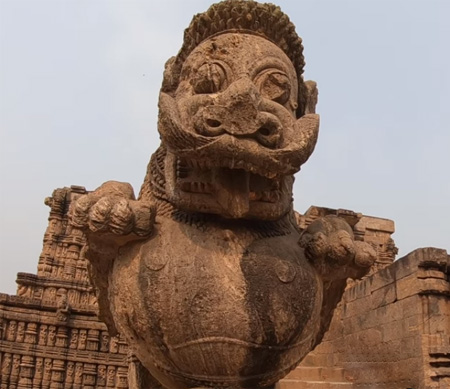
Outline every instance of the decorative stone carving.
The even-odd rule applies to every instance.
[[[41,383],[43,378],[44,368],[44,359],[41,357],[37,357],[35,363],[35,371],[33,379],[33,387],[39,387]]]
[[[53,364],[52,359],[48,358],[45,358],[44,363],[44,368],[42,384],[42,388],[49,388],[50,386],[52,374],[52,366]]]
[[[48,328],[48,335],[47,342],[47,346],[54,346],[56,342],[56,327],[52,325],[51,324]]]
[[[57,293],[57,301],[58,299],[57,306],[57,319],[63,322],[67,321],[70,312],[70,308],[68,303],[67,290],[63,288],[60,288]]]
[[[89,389],[93,389],[95,388],[97,371],[96,370],[96,365],[92,364],[85,364],[84,366],[83,381],[83,388]]]
[[[17,388],[20,389],[32,389],[33,387],[33,382],[32,378],[34,373],[34,357],[30,356],[25,356],[22,358],[22,362],[20,366],[20,375],[18,384]]]
[[[113,333],[120,330],[141,362],[166,387],[269,387],[290,371],[321,339],[329,324],[332,313],[345,288],[347,277],[360,278],[368,272],[377,255],[369,244],[354,239],[353,229],[344,218],[331,215],[318,219],[302,230],[298,224],[292,206],[293,176],[314,151],[320,120],[314,112],[317,99],[316,83],[303,81],[302,43],[289,19],[274,5],[238,0],[230,0],[213,5],[208,11],[195,17],[186,31],[181,51],[167,63],[160,95],[158,129],[163,142],[151,159],[138,201],[129,183],[107,182],[93,192],[80,197],[73,205],[70,212],[72,226],[86,233],[88,244],[86,256],[91,263],[93,280],[98,290],[100,313]]]
[[[62,360],[55,360],[54,359],[53,364],[51,371],[51,381],[50,388],[53,389],[63,389],[64,387],[64,383],[63,385],[65,373],[65,362]]]
[[[118,353],[118,340],[117,336],[112,336],[110,340],[110,352],[116,354],[114,353]]]
[[[3,355],[2,368],[2,378],[4,377],[8,377],[10,373],[12,364],[12,357],[10,353],[6,353]]]
[[[66,376],[66,383],[70,385],[73,384],[74,380],[75,370],[75,363],[71,361],[68,361],[67,363]]]
[[[106,385],[106,377],[107,369],[105,365],[98,365],[97,374],[97,386],[100,387],[105,387]]]
[[[86,346],[87,350],[93,351],[97,351],[99,348],[99,331],[94,329],[90,329],[88,332],[87,338],[87,342]]]
[[[74,349],[76,349],[78,346],[78,330],[76,329],[72,329],[71,332],[69,348]]]
[[[57,328],[56,342],[56,346],[59,347],[65,348],[67,345],[67,341],[68,337],[67,332],[68,331],[67,327],[63,326],[61,326]]]
[[[74,383],[80,387],[81,387],[82,382],[83,378],[83,364],[81,363],[76,363],[75,368],[75,378]]]
[[[104,388],[106,384],[106,370],[108,365],[127,367],[126,355],[120,351],[117,343],[115,353],[110,353],[108,348],[100,350],[100,332],[106,333],[106,326],[96,318],[96,301],[94,289],[90,283],[73,278],[71,274],[73,261],[86,273],[87,260],[76,258],[81,247],[84,251],[85,238],[83,232],[78,229],[74,229],[67,224],[69,204],[72,200],[87,191],[80,187],[56,189],[51,197],[47,201],[52,207],[43,247],[38,266],[38,274],[19,273],[17,277],[18,291],[19,296],[9,296],[0,292],[0,389],[18,389],[31,388],[48,389],[65,388],[80,389],[97,387],[97,384],[89,385],[97,376],[97,364],[104,366]],[[83,364],[87,364],[86,373],[90,376],[83,385]],[[81,292],[85,296],[83,301],[87,304],[81,304],[80,297]],[[83,329],[81,340],[79,334],[79,329]],[[79,342],[83,350],[77,350]],[[121,345],[122,350],[127,345]]]
[[[40,325],[39,338],[38,344],[41,345],[46,345],[47,341],[48,330],[48,326],[45,324]]]
[[[32,289],[27,285],[19,285],[18,288],[17,295],[23,297],[30,297]]]
[[[128,388],[128,369],[124,367],[119,367],[117,371],[117,381],[116,388]]]
[[[24,342],[25,330],[25,322],[19,322],[17,326],[17,330],[16,341],[20,343]]]
[[[9,341],[14,341],[16,340],[17,328],[17,323],[15,320],[11,320],[8,324],[8,327],[6,339]]]
[[[107,387],[115,387],[115,382],[116,368],[113,366],[108,366],[107,371]]]
[[[83,350],[87,349],[86,348],[87,338],[87,330],[83,329],[80,329],[79,331],[78,348],[78,349]]]
[[[101,351],[105,352],[109,351],[109,343],[110,337],[107,331],[102,331],[101,334],[101,342],[100,347]]]
[[[12,361],[11,378],[10,380],[13,382],[17,382],[18,377],[20,372],[21,356],[22,355],[14,354],[13,357]]]
[[[35,344],[36,343],[37,329],[37,323],[34,323],[32,322],[27,324],[27,328],[25,332],[25,340],[24,338],[25,343],[31,344]]]

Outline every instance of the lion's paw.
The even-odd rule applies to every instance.
[[[112,181],[108,181],[94,191],[77,199],[72,205],[69,213],[69,217],[71,225],[84,231],[89,235],[120,236],[129,236],[132,240],[133,236],[136,238],[147,236],[152,232],[155,214],[154,207],[150,204],[135,200],[133,190],[130,184]]]
[[[304,248],[306,256],[323,278],[328,279],[359,278],[366,274],[376,259],[376,252],[368,243],[354,240],[353,231],[346,221],[336,216],[327,216],[316,220],[308,226],[308,227],[302,234],[299,241],[300,246]]]

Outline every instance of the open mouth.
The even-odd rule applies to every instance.
[[[249,214],[251,208],[257,205],[269,207],[278,205],[283,196],[283,177],[269,174],[263,175],[255,172],[256,166],[243,162],[236,162],[224,160],[220,160],[220,166],[208,160],[200,160],[177,157],[175,163],[176,185],[178,196],[185,199],[189,198],[188,202],[200,202],[204,205],[210,205],[214,212],[234,218],[244,217]]]
[[[249,201],[258,201],[270,203],[275,203],[279,201],[281,197],[281,180],[279,177],[271,178],[253,172],[255,167],[242,161],[242,163],[234,163],[235,167],[224,166],[220,167],[214,166],[210,161],[203,161],[181,158],[177,158],[176,167],[176,174],[179,187],[182,191],[187,193],[210,194],[217,194],[224,186],[233,187],[236,191],[240,191],[244,193],[248,196]]]

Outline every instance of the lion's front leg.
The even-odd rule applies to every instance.
[[[109,307],[108,294],[109,276],[120,248],[131,242],[146,238],[152,233],[155,216],[155,207],[149,202],[135,200],[133,190],[130,184],[113,181],[108,181],[94,191],[79,198],[71,207],[69,214],[70,223],[73,227],[81,230],[87,237],[87,248],[86,257],[89,262],[89,271],[91,280],[96,287],[99,307],[99,316],[107,325],[112,335],[117,332],[114,323]]]
[[[305,255],[321,277],[323,285],[323,300],[321,312],[321,321],[319,333],[317,334],[315,343],[318,344],[327,330],[331,321],[334,310],[341,299],[346,287],[348,278],[359,279],[368,273],[376,258],[376,252],[367,242],[355,241],[352,229],[348,223],[343,219],[333,215],[329,215],[312,222],[301,235],[299,242],[300,246],[304,248]]]

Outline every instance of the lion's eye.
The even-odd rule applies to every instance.
[[[206,63],[199,67],[194,77],[190,80],[192,85],[195,93],[200,94],[207,94],[216,93],[224,89],[226,82],[226,75],[225,71],[221,65],[216,63]]]
[[[290,96],[291,88],[291,84],[288,76],[284,73],[278,70],[269,70],[262,73],[256,77],[255,82],[259,87],[261,95],[280,104],[285,104],[288,100]]]

